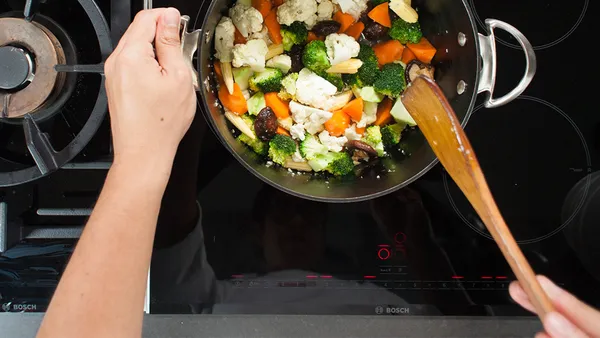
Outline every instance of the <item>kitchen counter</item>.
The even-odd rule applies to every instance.
[[[497,337],[533,337],[542,327],[536,318],[477,318],[463,317],[459,318],[405,317],[345,316],[222,316],[184,315],[180,316],[162,315],[146,315],[145,320],[143,337],[153,338],[164,337],[329,337]],[[42,318],[42,314],[7,314],[0,315],[0,326],[3,336],[15,338],[34,336]]]

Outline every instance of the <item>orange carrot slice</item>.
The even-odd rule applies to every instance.
[[[337,12],[336,12],[333,18],[333,19],[341,24],[341,26],[338,32],[338,33],[342,33],[346,31],[355,21],[353,17],[349,14],[344,13],[340,11],[339,11]]]
[[[365,27],[364,23],[363,23],[359,21],[350,26],[345,32],[345,34],[350,36],[357,40],[359,39]]]
[[[377,114],[377,118],[374,124],[378,126],[382,126],[392,122],[393,118],[391,114],[391,110],[393,106],[393,102],[388,98],[385,98],[380,104],[378,108]]]
[[[361,128],[357,127],[355,128],[357,133],[358,134],[363,135],[365,133],[366,129],[366,127]]]
[[[385,27],[391,28],[392,26],[391,20],[389,12],[389,2],[385,2],[381,4],[372,9],[368,14],[369,18]]]
[[[325,128],[330,134],[330,135],[338,137],[344,134],[345,130],[349,127],[350,123],[350,116],[345,113],[341,110],[337,110],[339,111],[334,112],[332,118],[324,124]]]
[[[234,93],[230,95],[226,86],[221,85],[219,91],[219,99],[224,107],[233,113],[240,116],[244,114],[248,111],[247,102],[238,84],[236,82],[234,85]]]
[[[320,37],[315,34],[315,33],[311,31],[308,34],[307,42],[316,41],[314,40],[319,40],[323,41],[324,39],[324,37]]]
[[[280,44],[284,41],[281,34],[281,28],[280,24],[277,19],[277,11],[278,10],[274,9],[269,12],[269,14],[264,18],[264,22],[268,30],[270,37],[274,44]]]
[[[364,107],[364,102],[362,98],[357,98],[351,101],[342,108],[342,111],[348,115],[355,121],[359,122],[362,118]]]
[[[262,14],[263,18],[267,16],[270,12],[272,7],[272,4],[270,0],[252,0],[252,6],[256,9]]]
[[[380,66],[394,62],[401,59],[403,52],[405,48],[399,41],[395,40],[391,40],[384,42],[380,43],[374,46],[373,49],[376,55]]]
[[[276,134],[284,135],[290,137],[291,137],[291,134],[285,129],[281,127],[278,127],[276,132],[278,133]]]
[[[401,61],[405,64],[407,64],[413,60],[417,59],[416,58],[415,54],[412,52],[410,48],[405,48],[403,52]]]
[[[428,64],[430,64],[437,51],[435,47],[424,37],[422,37],[419,43],[415,44],[408,43],[407,46],[415,55],[418,60]]]
[[[289,117],[290,113],[289,104],[279,98],[278,93],[273,92],[264,94],[265,98],[266,106],[270,107],[276,115],[278,119],[284,119]]]

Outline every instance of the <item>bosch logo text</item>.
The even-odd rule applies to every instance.
[[[406,307],[396,307],[386,306],[388,307],[377,306],[375,309],[375,313],[378,314],[399,315],[409,315],[410,313],[410,308]]]
[[[37,305],[33,304],[14,304],[6,303],[2,305],[2,309],[7,312],[11,311],[14,312],[35,311],[37,310]]]

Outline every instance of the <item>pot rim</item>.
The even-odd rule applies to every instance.
[[[334,198],[314,196],[297,192],[268,179],[262,175],[248,163],[226,142],[222,138],[214,120],[210,114],[210,109],[205,95],[205,91],[202,87],[199,91],[202,104],[202,112],[211,130],[224,146],[243,167],[265,183],[270,185],[275,188],[283,191],[293,196],[318,202],[333,203],[337,204],[354,203],[372,200],[390,194],[407,186],[421,178],[439,163],[439,158],[431,151],[430,153],[433,158],[427,166],[402,183],[376,193],[355,197]],[[478,95],[477,89],[479,86],[482,64],[482,60],[480,52],[479,30],[472,10],[469,6],[466,0],[461,0],[462,4],[466,12],[471,25],[477,57],[475,80],[474,86],[469,86],[473,92],[471,101],[461,125],[464,129],[472,115]],[[213,55],[204,55],[203,48],[199,48],[198,61],[198,70],[200,79],[204,79],[209,74],[205,74],[204,70],[199,64],[206,56],[209,60]],[[202,21],[201,31],[205,34],[207,32],[205,28],[210,15],[205,15]],[[206,11],[207,14],[212,12],[216,5],[217,0],[212,0]]]

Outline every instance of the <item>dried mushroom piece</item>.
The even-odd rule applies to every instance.
[[[279,125],[278,119],[270,107],[264,107],[259,113],[256,118],[254,123],[254,127],[256,134],[260,140],[267,142],[271,140],[277,133],[277,129]]]
[[[419,76],[423,75],[432,79],[434,79],[434,74],[435,70],[433,66],[426,64],[421,61],[415,59],[407,64],[405,73],[406,83],[410,83]]]
[[[345,146],[352,156],[353,163],[367,162],[373,158],[377,158],[378,154],[376,150],[372,147],[364,142],[357,140],[353,140],[347,142]]]

